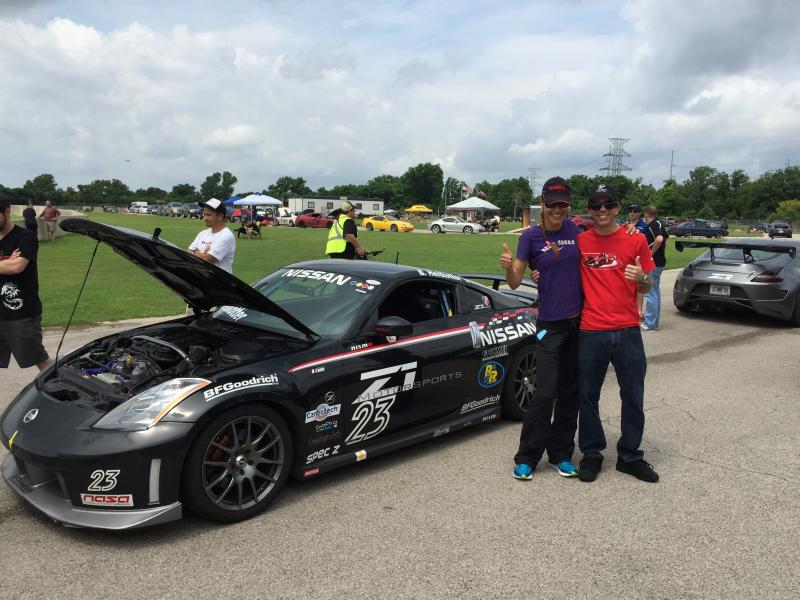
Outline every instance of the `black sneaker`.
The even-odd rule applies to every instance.
[[[591,482],[595,480],[602,468],[603,457],[599,455],[588,455],[590,456],[585,456],[581,459],[577,475],[580,480],[584,482]]]
[[[659,475],[655,472],[653,468],[649,463],[642,459],[626,462],[619,457],[615,468],[619,471],[633,476],[640,480],[653,483],[659,481]]]

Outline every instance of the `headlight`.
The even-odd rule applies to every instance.
[[[180,378],[167,381],[134,396],[105,415],[93,426],[96,428],[126,430],[145,430],[159,422],[166,414],[186,397],[210,384],[209,380],[198,378]]]

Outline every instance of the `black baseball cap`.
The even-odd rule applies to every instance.
[[[628,212],[636,212],[641,213],[641,207],[637,204],[632,204],[628,206]]]
[[[609,184],[601,183],[596,185],[590,196],[589,200],[591,201],[597,198],[605,197],[615,202],[619,202],[614,188]]]
[[[542,187],[542,196],[546,206],[559,202],[571,203],[571,189],[567,181],[560,177],[554,177],[547,180]]]

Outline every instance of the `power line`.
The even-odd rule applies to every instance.
[[[631,171],[630,167],[624,165],[622,161],[624,157],[632,156],[623,149],[623,145],[631,139],[624,138],[609,138],[611,145],[609,152],[603,155],[608,158],[608,163],[606,167],[600,169],[600,171],[606,171],[609,176],[620,176],[622,171]]]

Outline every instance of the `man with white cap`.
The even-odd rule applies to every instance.
[[[200,204],[203,208],[203,221],[209,228],[201,231],[189,247],[188,251],[198,258],[216,265],[226,271],[232,274],[233,261],[236,248],[236,243],[232,232],[226,225],[226,209],[221,200],[211,199],[206,202]]]
[[[357,241],[357,228],[354,219],[356,213],[356,209],[350,202],[345,200],[342,204],[341,211],[337,216],[330,229],[325,251],[331,258],[353,259],[357,254],[363,257],[365,253],[365,248]]]

